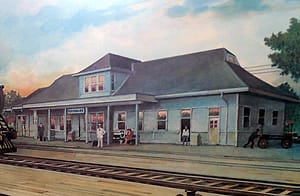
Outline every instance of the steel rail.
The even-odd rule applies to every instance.
[[[300,195],[300,185],[282,183],[254,181],[230,178],[213,177],[187,174],[154,170],[141,169],[125,167],[96,164],[52,159],[39,158],[26,156],[12,155],[0,155],[0,164],[6,164],[18,166],[61,172],[83,175],[121,180],[154,185],[186,190],[188,196],[195,196],[196,191],[215,193],[227,195],[246,196],[253,196],[260,195],[264,196],[283,195]]]
[[[166,160],[178,162],[184,162],[188,161],[194,163],[214,165],[231,167],[246,168],[262,169],[275,170],[273,171],[280,170],[289,171],[300,172],[300,167],[288,166],[277,166],[269,164],[270,165],[266,165],[260,164],[262,165],[254,164],[249,162],[245,163],[234,163],[223,161],[198,160],[179,157],[174,158],[165,156],[163,157],[159,157],[151,155],[157,153],[157,151],[147,151],[151,153],[146,155],[142,154],[119,154],[116,156],[120,157],[144,158],[148,158],[158,160],[156,159],[162,160]],[[55,146],[43,145],[18,144],[17,147],[20,149],[43,150],[70,153],[74,153],[73,149],[80,153],[82,153],[93,154],[94,154],[100,151],[97,149],[89,149],[89,151],[83,151],[87,149],[83,149],[85,148],[79,149],[75,147],[59,147]],[[117,155],[114,153],[102,151],[101,150],[101,155],[110,156],[115,156]],[[245,158],[237,157],[232,156],[232,157],[227,156],[221,157],[225,159],[233,158],[236,160],[246,160]],[[293,163],[300,164],[300,161],[296,160],[288,160],[289,163]],[[277,163],[279,162],[283,162],[284,161],[276,160],[276,164]],[[176,153],[172,153],[175,155],[177,154],[181,155],[183,154]],[[262,159],[255,159],[258,160],[264,160]],[[275,161],[275,160],[270,160],[272,161],[270,162]],[[79,150],[84,150],[82,151]]]

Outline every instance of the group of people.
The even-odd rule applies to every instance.
[[[124,143],[125,144],[129,144],[133,139],[134,134],[133,133],[132,129],[128,128],[126,134],[125,131],[121,130],[120,133],[120,144]]]
[[[126,134],[124,130],[120,131],[120,144],[124,143],[125,144],[129,144],[133,139],[133,134],[134,136],[132,129],[127,129],[127,130]],[[106,132],[103,127],[102,124],[99,124],[97,129],[96,132],[98,141],[97,142],[97,147],[99,148],[103,148],[103,139]],[[254,140],[260,136],[262,134],[259,128],[258,128],[253,132],[252,132],[248,139],[247,143],[242,147],[246,148],[250,143],[250,146],[252,149],[255,143]],[[183,145],[189,145],[190,135],[190,130],[186,124],[184,127],[184,128],[181,133],[181,140]],[[46,141],[46,137],[44,137],[44,133],[45,129],[43,124],[41,123],[39,123],[38,128],[38,137],[40,141]]]
[[[128,144],[133,140],[133,136],[134,136],[133,130],[128,128],[126,132],[122,130],[120,132],[120,144]],[[106,133],[106,132],[103,128],[102,124],[99,124],[96,132],[97,134],[97,140],[98,138],[97,144],[98,142],[97,147],[99,148],[103,148],[103,140],[104,136]]]
[[[262,132],[260,128],[256,128],[256,130],[252,132],[248,139],[247,143],[242,147],[246,148],[249,144],[251,148],[253,148],[255,143],[255,139],[261,136],[262,134]],[[190,131],[187,125],[185,125],[185,126],[181,133],[181,138],[182,144],[187,146],[189,144],[190,136]]]

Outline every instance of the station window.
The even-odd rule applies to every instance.
[[[250,108],[248,107],[244,107],[243,114],[243,127],[245,128],[250,126]]]
[[[96,131],[97,127],[98,124],[102,124],[104,128],[104,114],[103,112],[99,112],[97,113],[90,113],[89,116],[88,122],[89,126],[89,130],[92,131]]]
[[[126,112],[118,112],[117,123],[117,128],[120,130],[125,130],[126,128]]]
[[[92,76],[91,79],[91,91],[94,92],[97,90],[97,80],[96,76]]]
[[[138,115],[138,130],[143,130],[144,124],[144,112],[140,111]]]
[[[157,129],[160,130],[166,130],[167,128],[167,111],[163,110],[162,110],[158,112],[157,115]]]
[[[84,92],[87,93],[101,91],[105,90],[104,89],[104,76],[102,75],[95,75],[91,76],[88,76],[84,78]]]
[[[62,115],[51,115],[50,124],[50,129],[60,131],[58,130],[63,131],[64,129],[64,116]]]
[[[278,123],[278,111],[273,111],[272,114],[272,125],[277,125]]]
[[[84,81],[85,81],[84,87],[86,88],[84,90],[86,93],[90,91],[89,89],[90,83],[90,78],[88,77],[86,77]]]
[[[258,124],[260,125],[264,125],[265,117],[265,110],[263,109],[259,109]]]
[[[103,75],[99,75],[98,78],[98,89],[99,91],[103,91],[104,89],[104,76]]]
[[[215,117],[219,116],[220,109],[218,108],[209,108],[209,116],[211,117]]]

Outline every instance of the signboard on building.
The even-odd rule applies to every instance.
[[[72,109],[67,109],[67,114],[84,114],[85,112],[84,108],[70,108]]]

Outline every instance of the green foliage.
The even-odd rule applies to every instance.
[[[300,133],[300,104],[294,103],[286,103],[285,108],[285,120],[293,121],[294,123],[293,127],[294,131],[298,132],[299,135]],[[300,98],[299,97],[292,87],[286,82],[284,83],[283,83],[276,88],[278,88],[289,95],[296,98]]]
[[[5,96],[4,107],[7,108],[9,108],[21,102],[23,98],[20,94],[13,90],[10,91],[5,94]]]
[[[293,97],[295,98],[299,98],[299,97],[292,87],[290,86],[288,82],[286,82],[281,84],[276,88],[278,88],[284,92],[288,95]]]
[[[276,34],[273,33],[270,38],[264,38],[265,44],[271,48],[274,52],[268,56],[272,62],[272,66],[276,67],[282,70],[281,75],[290,75],[293,80],[297,82],[300,78],[300,20],[291,17],[290,22],[290,26],[285,33],[280,32]]]

